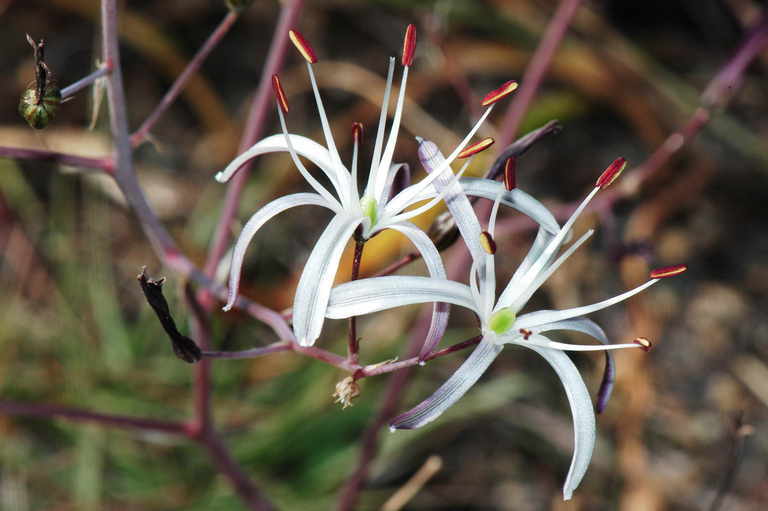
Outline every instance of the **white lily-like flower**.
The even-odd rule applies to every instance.
[[[317,60],[314,51],[301,35],[292,29],[289,33],[291,40],[305,59],[327,147],[305,137],[288,133],[285,120],[288,104],[278,77],[272,77],[282,132],[263,139],[232,161],[216,178],[220,182],[226,182],[249,160],[263,154],[275,152],[288,152],[298,170],[313,189],[315,193],[298,193],[281,197],[265,205],[249,219],[235,245],[230,270],[229,299],[223,310],[231,309],[237,295],[241,270],[247,247],[254,236],[263,225],[277,214],[297,206],[314,205],[328,208],[335,214],[313,248],[298,283],[293,304],[293,330],[300,345],[311,346],[319,336],[324,322],[327,303],[342,254],[348,241],[359,228],[358,235],[364,241],[385,229],[395,229],[407,236],[420,252],[432,277],[444,278],[445,274],[439,254],[427,236],[408,221],[434,206],[442,199],[432,185],[457,157],[468,156],[471,148],[464,149],[492,110],[495,102],[515,90],[517,82],[508,82],[486,96],[482,105],[487,107],[479,120],[446,160],[444,164],[423,180],[394,193],[393,180],[404,165],[392,163],[402,115],[408,72],[413,59],[416,41],[415,27],[409,24],[404,40],[402,59],[403,73],[391,127],[385,145],[385,129],[392,85],[395,59],[391,58],[368,181],[362,195],[358,188],[357,155],[363,127],[357,123],[353,126],[354,144],[350,171],[342,162],[333,138],[312,67]],[[442,337],[447,321],[447,304],[435,304],[429,338],[437,341]],[[331,186],[326,187],[310,174],[300,157],[310,160],[324,173]],[[429,202],[412,209],[408,209],[427,198]]]
[[[586,351],[631,348],[650,349],[650,343],[641,337],[627,344],[609,344],[606,335],[598,325],[584,316],[625,300],[656,283],[661,278],[683,273],[684,265],[652,271],[650,280],[640,286],[612,298],[590,305],[564,310],[547,310],[518,315],[530,297],[567,258],[593,234],[591,229],[557,256],[578,217],[593,197],[616,178],[626,163],[620,158],[600,176],[593,190],[555,235],[542,228],[527,255],[500,295],[496,297],[493,232],[499,205],[522,192],[497,188],[494,205],[487,230],[482,230],[469,201],[457,190],[446,195],[446,199],[473,257],[468,285],[443,279],[403,276],[388,276],[345,283],[333,289],[327,312],[329,318],[345,318],[411,304],[440,301],[472,309],[480,319],[482,339],[464,363],[432,396],[390,423],[391,429],[410,429],[422,426],[434,420],[469,390],[499,354],[506,343],[528,347],[541,355],[554,369],[564,386],[573,416],[575,442],[572,462],[563,487],[564,499],[569,499],[585,474],[592,455],[595,439],[595,417],[587,389],[576,367],[563,351]],[[577,345],[551,341],[542,334],[556,330],[571,330],[593,336],[601,345]],[[440,164],[442,156],[434,144],[423,142],[420,148],[421,160],[428,168]],[[472,186],[490,188],[496,185],[480,181]],[[608,384],[598,400],[605,400],[610,389]],[[438,189],[443,182],[440,178],[435,184]]]

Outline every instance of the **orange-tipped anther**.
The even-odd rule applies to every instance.
[[[498,88],[488,93],[483,99],[481,105],[484,107],[488,106],[498,101],[504,97],[510,94],[518,88],[518,82],[511,80],[506,82]]]
[[[292,42],[297,49],[309,64],[313,64],[317,62],[317,58],[313,49],[302,35],[297,31],[293,30],[289,30],[289,37]]]
[[[596,182],[595,186],[604,189],[611,185],[619,176],[626,167],[628,162],[625,158],[620,157],[615,160],[605,169]]]
[[[687,265],[675,265],[652,270],[650,273],[650,279],[657,279],[666,278],[678,275],[686,271],[687,269]]]
[[[632,340],[632,342],[640,346],[640,348],[647,352],[652,348],[652,344],[647,338],[643,337],[638,337]]]
[[[462,159],[467,158],[476,154],[486,149],[491,146],[494,142],[493,138],[488,137],[480,141],[467,147],[462,151],[458,154],[457,158]]]
[[[416,26],[410,23],[407,27],[403,42],[402,61],[402,65],[406,67],[411,66],[416,47]]]
[[[503,182],[506,190],[510,191],[516,188],[516,157],[510,157],[505,161],[503,178]]]
[[[491,234],[486,231],[482,231],[480,237],[480,243],[485,252],[492,255],[496,253],[497,246]]]
[[[353,142],[357,144],[361,143],[364,133],[364,127],[362,123],[358,122],[353,122],[352,129]]]
[[[272,77],[272,84],[274,93],[278,104],[283,113],[288,113],[289,109],[288,103],[278,75],[274,74]]]

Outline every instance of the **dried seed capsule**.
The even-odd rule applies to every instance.
[[[61,94],[59,89],[52,80],[48,80],[48,82],[43,90],[42,97],[39,97],[39,92],[34,84],[27,88],[22,95],[19,105],[19,113],[33,129],[42,129],[46,127],[55,116],[61,100]]]

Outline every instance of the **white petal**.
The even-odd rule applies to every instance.
[[[215,179],[219,182],[223,183],[228,181],[247,161],[264,154],[276,152],[290,152],[283,134],[275,134],[261,140],[230,162],[224,170],[216,174]],[[311,139],[299,135],[289,134],[288,136],[294,149],[299,155],[308,159],[325,173],[334,185],[337,183],[337,171],[331,160],[331,156],[327,149]]]
[[[390,56],[386,85],[380,113],[379,123],[377,133],[371,165],[369,173],[369,179],[365,190],[365,195],[371,197],[375,197],[374,190],[375,179],[374,178],[376,171],[379,167],[388,110],[394,71],[395,58]]]
[[[556,234],[559,230],[559,225],[550,211],[540,202],[525,192],[516,188],[510,191],[506,191],[503,184],[497,181],[481,178],[462,178],[461,185],[467,195],[482,197],[493,201],[501,193],[501,202],[506,206],[511,207],[526,215],[550,232]]]
[[[498,300],[499,304],[509,303],[519,288],[519,284],[533,263],[540,257],[542,252],[553,237],[554,236],[540,226],[535,239],[531,247],[511,278]]]
[[[532,295],[583,243],[584,243],[594,234],[594,230],[590,229],[585,233],[575,242],[570,245],[554,262],[537,274],[536,278],[531,281],[525,288],[520,285],[515,284],[516,288],[512,291],[504,296],[504,301],[500,300],[500,306],[507,306],[514,311],[519,311],[525,305]]]
[[[521,291],[528,289],[531,284],[550,262],[568,235],[574,223],[581,213],[600,190],[600,188],[596,186],[579,205],[556,235],[550,241],[537,260],[531,266],[525,274],[516,285]],[[510,300],[512,302],[516,299],[513,295]]]
[[[374,180],[374,197],[382,204],[388,197],[385,192],[387,173],[389,171],[400,127],[407,81],[409,68],[405,67],[403,71],[400,88],[387,143],[375,174],[370,177]]]
[[[557,322],[579,316],[583,316],[599,310],[603,309],[627,299],[641,292],[652,285],[659,281],[655,279],[647,282],[631,290],[606,300],[594,304],[563,310],[541,311],[523,315],[519,317],[515,325],[515,327],[529,329],[549,323]]]
[[[578,487],[589,465],[594,448],[596,433],[595,418],[588,391],[576,367],[567,355],[561,351],[538,347],[527,344],[525,346],[539,353],[555,370],[563,385],[571,408],[574,426],[574,450],[571,465],[563,487],[564,500],[569,500],[572,496],[573,491]]]
[[[477,312],[472,295],[468,287],[461,283],[434,278],[411,276],[384,276],[357,280],[341,284],[332,290],[326,314],[330,318],[339,319],[371,313],[407,305],[434,302],[443,302],[458,305]]]
[[[434,420],[459,399],[475,384],[502,350],[502,346],[488,340],[484,338],[473,351],[467,359],[439,389],[430,397],[409,411],[402,414],[391,421],[390,429],[414,429],[422,426]]]
[[[312,88],[316,102],[316,104],[327,146],[333,163],[341,168],[341,160],[338,153],[329,124],[322,100],[319,91],[311,63],[307,62],[306,64],[310,78]]]
[[[332,208],[327,204],[326,200],[316,194],[310,193],[298,193],[281,197],[265,205],[249,219],[238,238],[234,248],[230,268],[230,275],[228,301],[224,307],[225,311],[231,309],[235,302],[238,292],[240,278],[243,262],[248,245],[254,236],[265,223],[278,214],[290,208],[305,205],[314,205]]]
[[[408,237],[422,256],[431,277],[445,279],[446,273],[438,251],[428,236],[414,225],[409,223],[390,225],[390,228],[399,231]],[[434,304],[430,327],[420,353],[422,358],[432,352],[444,335],[449,315],[449,307],[447,303],[438,302]]]
[[[568,330],[580,332],[590,336],[605,345],[609,345],[610,341],[604,331],[598,324],[591,320],[586,318],[575,318],[546,324],[530,329],[535,333],[543,333],[549,331],[564,330]],[[616,368],[614,359],[610,351],[605,350],[605,367],[603,377],[597,395],[595,407],[597,412],[600,413],[604,410],[611,396],[613,390],[616,374]]]
[[[449,210],[465,243],[468,247],[474,260],[483,261],[485,253],[480,244],[481,227],[474,210],[464,191],[463,186],[454,177],[453,173],[449,171],[444,171],[433,182],[434,191],[439,195],[443,195],[446,206]],[[418,154],[421,162],[426,171],[431,174],[441,168],[447,168],[445,157],[434,142],[417,138],[419,142]]]
[[[423,180],[407,188],[393,198],[388,205],[395,211],[401,211],[414,201],[414,199],[430,188],[435,180],[445,171],[450,169],[450,164],[455,160],[458,155],[466,146],[493,109],[492,104],[483,114],[467,135],[457,146],[449,156]]]
[[[295,294],[293,308],[293,326],[299,344],[303,346],[311,346],[320,335],[326,312],[328,300],[341,257],[348,241],[361,221],[361,218],[337,215],[329,224],[315,245],[301,275]]]

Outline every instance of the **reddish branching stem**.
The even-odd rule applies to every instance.
[[[546,29],[542,39],[537,47],[521,81],[521,85],[510,105],[505,115],[499,138],[500,147],[505,146],[511,142],[515,136],[526,112],[537,91],[557,49],[560,44],[571,21],[583,0],[562,0],[555,14]]]
[[[131,142],[134,147],[140,145],[160,118],[177,98],[194,74],[199,70],[203,63],[213,50],[220,42],[238,19],[238,13],[231,10],[223,19],[174,82],[153,111],[131,137]]]
[[[159,432],[172,434],[185,435],[190,434],[187,426],[180,422],[176,422],[109,414],[101,413],[78,408],[47,404],[35,404],[19,403],[8,401],[0,401],[0,412],[4,415],[12,415],[45,418],[60,418],[75,422],[93,423],[117,428],[150,432]]]

